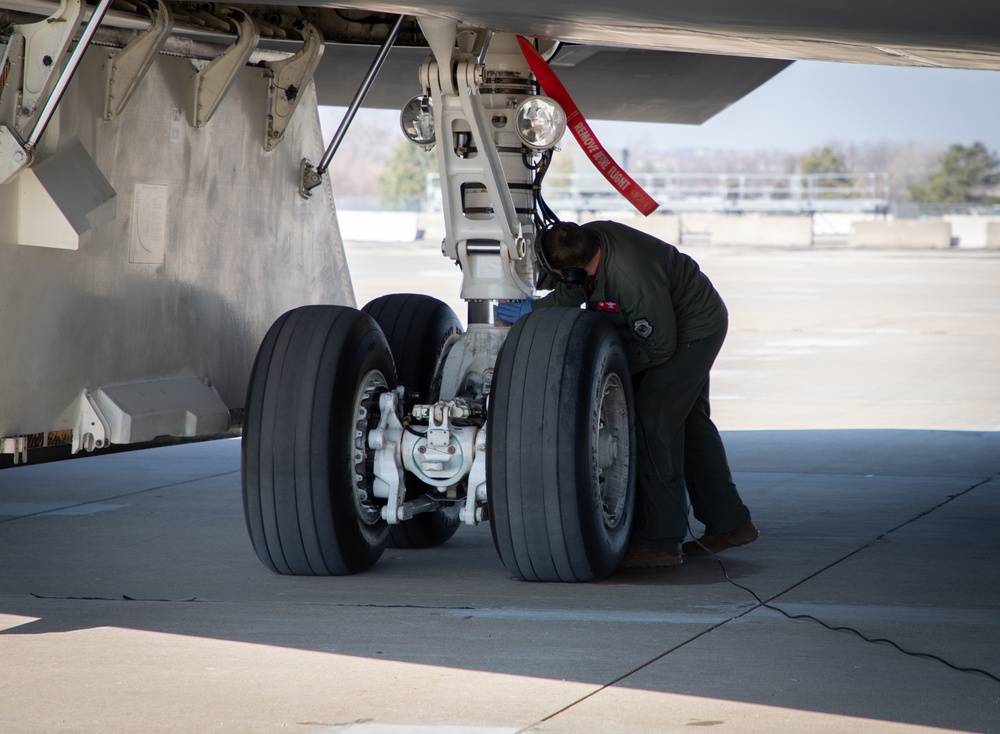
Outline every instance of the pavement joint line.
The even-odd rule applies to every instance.
[[[887,536],[917,521],[948,504],[980,487],[990,483],[1000,477],[1000,472],[978,482],[957,493],[949,495],[946,499],[891,528],[881,533],[871,540],[838,559],[831,562],[822,568],[805,577],[794,584],[768,598],[764,603],[768,604],[813,579],[857,554],[871,547]]]
[[[791,586],[763,601],[754,591],[731,580],[721,561],[716,557],[727,579],[734,585],[747,591],[762,603],[757,606],[777,611],[789,619],[813,621],[831,631],[851,631],[866,642],[873,644],[886,643],[907,656],[937,661],[958,672],[981,674],[1000,683],[1000,677],[984,669],[959,666],[938,655],[905,649],[893,640],[886,638],[870,638],[851,626],[834,626],[812,615],[793,615],[771,602],[792,590],[802,585],[873,545],[887,536],[921,519],[973,491],[996,480],[1000,476],[999,472],[980,481],[953,495],[879,535],[867,543],[797,582]]]
[[[133,497],[148,492],[180,486],[210,479],[217,478],[234,474],[238,474],[241,470],[232,470],[206,475],[185,480],[132,491],[108,497],[81,502],[71,503],[58,507],[52,507],[36,512],[10,517],[6,519],[0,519],[1,524],[63,511],[68,509],[90,505],[104,503],[109,501],[129,497]]]
[[[569,710],[579,704],[616,685],[635,674],[661,660],[670,654],[705,636],[729,623],[738,619],[763,606],[762,604],[755,604],[742,612],[715,624],[670,648],[608,682],[599,686],[590,692],[569,703],[556,711],[529,725],[519,730],[516,734],[524,734],[536,726],[544,723]]]
[[[721,560],[716,556],[726,578],[737,587],[750,592],[759,602],[738,614],[711,626],[654,657],[539,720],[519,730],[516,734],[523,734],[538,725],[544,723],[617,684],[678,650],[728,624],[761,608],[772,608],[791,618],[787,612],[771,604],[775,600],[873,545],[888,535],[920,519],[978,488],[995,480],[1000,476],[999,472],[974,484],[894,527],[880,534],[875,538],[770,597],[765,601],[749,588],[738,584],[730,579]],[[927,653],[906,651],[891,640],[884,640],[905,654],[917,657],[935,659],[957,670],[961,670],[942,658]],[[830,627],[817,618],[813,619],[830,630]],[[993,675],[985,671],[971,671],[981,672],[995,679]],[[857,633],[867,642],[873,641]],[[873,642],[882,642],[880,639]]]
[[[195,597],[178,599],[133,597],[125,594],[113,597],[101,596],[56,596],[42,595],[31,592],[27,593],[32,597],[41,600],[68,601],[143,602],[166,603],[187,603],[196,602],[200,604],[232,605],[237,603],[229,600],[214,600]],[[315,607],[349,608],[360,609],[370,608],[391,609],[417,609],[421,610],[457,612],[480,611],[480,607],[464,606],[430,605],[408,604],[379,604],[373,603],[357,604],[338,602],[308,602],[291,601],[287,602],[266,602],[276,604]],[[7,598],[16,598],[15,594]]]
[[[666,613],[624,613],[612,611],[583,611],[558,608],[533,610],[517,607],[469,606],[387,603],[355,603],[285,600],[261,602],[270,605],[350,609],[402,609],[438,612],[467,618],[490,619],[503,618],[507,619],[530,618],[536,621],[560,621],[568,616],[576,620],[599,622],[611,620],[637,624],[659,624],[672,623],[695,624],[718,624],[736,618],[716,613],[690,614]],[[55,595],[44,595],[28,591],[29,596],[39,600],[66,601],[185,603],[196,602],[200,604],[221,606],[235,604],[230,600],[193,597],[189,598],[156,598],[134,597],[123,593],[117,596]],[[750,611],[760,605],[749,602],[739,603],[746,605],[745,611]],[[22,598],[20,594],[0,595],[0,598]]]
[[[36,594],[33,592],[29,592],[30,596],[37,599],[44,600],[69,601],[105,601],[116,602],[120,601],[137,602],[187,603],[202,601],[195,597],[184,599],[158,599],[133,597],[123,594],[118,597],[98,597],[76,596],[49,596]]]

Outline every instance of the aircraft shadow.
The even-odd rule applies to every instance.
[[[241,506],[238,441],[210,442],[0,472],[0,614],[24,619],[0,630],[0,639],[114,628],[477,671],[689,695],[979,732],[997,729],[990,716],[1000,684],[981,674],[956,672],[938,661],[916,658],[810,622],[789,620],[760,604],[761,599],[794,614],[806,614],[963,665],[1000,674],[1000,536],[994,529],[1000,513],[1000,432],[870,430],[731,431],[724,436],[737,483],[762,533],[757,542],[714,558],[689,558],[677,569],[623,569],[593,584],[536,584],[512,580],[495,553],[488,525],[463,529],[443,547],[423,550],[389,549],[372,570],[350,577],[285,578],[267,571],[255,558],[246,534]],[[868,695],[891,680],[894,700]],[[954,693],[965,705],[944,705]]]

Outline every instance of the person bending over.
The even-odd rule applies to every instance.
[[[497,316],[511,323],[534,308],[583,305],[614,321],[621,333],[633,378],[638,431],[636,516],[623,567],[678,566],[682,555],[699,556],[751,543],[760,535],[733,481],[723,442],[710,416],[709,373],[728,332],[728,312],[721,297],[694,259],[659,239],[617,222],[601,221],[581,225],[561,221],[541,233],[541,258],[557,279],[556,289],[541,299],[500,303]],[[706,527],[700,540],[683,542],[688,529],[685,485],[695,517]]]

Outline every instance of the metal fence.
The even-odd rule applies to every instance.
[[[843,174],[695,173],[649,173],[636,176],[635,180],[660,203],[660,213],[678,212],[768,213],[801,215],[831,213],[891,214],[898,218],[920,218],[956,215],[1000,216],[1000,206],[980,204],[932,205],[892,201],[889,177],[886,173]],[[630,211],[632,206],[597,173],[570,174],[550,172],[543,185],[544,200],[555,210],[580,213]],[[338,195],[337,206],[342,210],[387,211],[441,211],[442,207],[438,173],[427,174],[425,195],[403,197]]]
[[[635,176],[634,180],[659,203],[661,212],[754,212],[800,214],[830,212],[887,213],[890,205],[890,186],[888,173],[847,174],[831,173],[805,174],[732,173],[648,173]],[[632,206],[597,173],[567,173],[550,172],[545,179],[542,194],[553,210],[583,212],[627,210]],[[427,196],[425,206],[427,210],[441,210],[441,193],[438,173],[427,175]]]

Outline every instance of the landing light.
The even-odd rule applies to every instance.
[[[525,99],[518,107],[515,114],[515,127],[518,135],[525,144],[532,148],[542,150],[554,147],[560,140],[566,129],[566,114],[558,103],[548,97],[534,96]]]
[[[405,136],[414,143],[424,146],[432,146],[435,142],[435,133],[432,102],[430,96],[417,96],[410,100],[402,109],[400,123]]]

